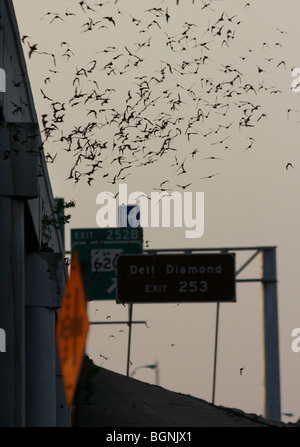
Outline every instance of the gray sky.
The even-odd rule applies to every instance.
[[[142,167],[133,159],[130,175],[126,179],[129,191],[142,191],[148,194],[164,180],[169,180],[173,190],[179,190],[177,184],[192,183],[188,191],[203,191],[205,195],[205,231],[202,239],[185,239],[183,229],[145,229],[145,236],[150,248],[177,248],[277,246],[282,413],[294,413],[293,421],[300,417],[299,372],[299,355],[291,351],[291,331],[300,325],[298,293],[299,289],[299,243],[298,230],[300,222],[298,191],[300,159],[298,145],[300,118],[300,95],[291,91],[291,68],[300,67],[299,49],[298,2],[253,1],[249,7],[237,0],[215,1],[202,10],[205,2],[185,0],[176,8],[175,0],[153,1],[121,0],[94,7],[98,12],[80,9],[79,2],[61,1],[14,0],[21,36],[28,35],[24,48],[38,115],[47,114],[51,116],[50,102],[43,99],[40,89],[51,98],[66,104],[66,120],[45,146],[46,152],[57,159],[49,167],[54,194],[68,200],[75,199],[77,204],[66,232],[66,242],[69,249],[69,228],[96,228],[96,195],[103,190],[116,192],[118,187],[111,183],[118,162],[103,161],[104,169],[96,172],[90,187],[83,175],[78,183],[66,180],[76,159],[73,152],[66,152],[58,139],[76,127],[92,119],[92,102],[72,107],[70,100],[76,86],[75,73],[80,68],[91,69],[93,59],[98,63],[87,79],[80,78],[82,92],[114,88],[110,103],[114,109],[124,110],[129,90],[133,96],[138,93],[137,76],[161,76],[161,69],[165,68],[166,79],[162,87],[153,83],[152,98],[156,100],[149,113],[149,119],[163,112],[167,113],[179,94],[184,104],[174,108],[170,121],[183,117],[172,129],[180,128],[182,133],[171,140],[177,152],[171,150],[157,162]],[[216,306],[212,304],[134,305],[134,318],[147,320],[149,328],[136,325],[133,329],[131,368],[159,361],[161,386],[211,401]],[[237,284],[237,303],[221,305],[216,403],[262,414],[262,362],[261,295],[259,284]],[[126,370],[127,342],[127,327],[113,326],[94,326],[90,328],[87,351],[96,363],[123,374]],[[97,302],[89,303],[90,320],[104,320],[108,315],[117,320],[127,316],[127,310],[113,302]],[[185,133],[189,119],[195,115],[195,101],[191,92],[201,94],[210,85],[205,79],[213,80],[214,88],[200,104],[204,112],[210,108],[210,118],[195,123],[190,136]],[[240,74],[233,86],[240,92],[239,87],[248,83],[256,88],[256,92],[250,91],[225,97],[222,82],[233,80],[233,74]],[[262,106],[256,110],[253,127],[240,126],[241,120],[248,112],[243,112],[241,100]],[[105,125],[100,136],[102,142],[112,143],[114,127]],[[135,378],[154,382],[154,372],[149,369],[141,369]],[[148,10],[152,7],[168,9],[170,21]],[[259,275],[260,266],[257,261],[245,272],[249,278]],[[29,44],[38,43],[38,51],[51,54],[34,54],[28,58]],[[187,173],[179,175],[173,165],[178,160],[183,163]],[[140,128],[127,129],[130,139],[138,138]],[[153,138],[147,147],[157,151],[160,138]],[[212,31],[211,27],[221,18],[224,11],[225,25],[218,36],[222,19]],[[116,55],[116,74],[106,65]],[[228,29],[233,31],[228,47],[225,42]],[[191,62],[195,57],[202,61],[205,54],[210,58],[204,63]],[[237,264],[241,265],[247,254],[238,255]],[[208,42],[208,50],[193,45]],[[104,113],[97,115],[98,122],[105,123]],[[77,13],[76,17],[64,15],[66,11]],[[46,12],[59,13],[63,20],[56,17]],[[111,22],[103,17],[113,17],[117,26]],[[173,51],[169,35],[176,41]],[[105,168],[112,177],[103,178]],[[119,51],[106,51],[110,46],[116,47]],[[124,75],[119,73],[126,65],[128,71]],[[243,375],[238,374],[241,367],[245,367]],[[126,48],[142,60],[130,55]],[[218,129],[219,124],[231,127]],[[214,106],[220,101],[224,107]],[[100,354],[110,358],[104,361]],[[294,166],[286,170],[287,163]],[[85,31],[92,24],[93,30]]]

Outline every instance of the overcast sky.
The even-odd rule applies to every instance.
[[[165,181],[171,191],[183,191],[182,186],[191,184],[184,190],[205,195],[205,234],[200,239],[186,239],[184,229],[144,229],[144,238],[150,249],[179,248],[277,246],[277,262],[282,413],[293,413],[294,417],[283,420],[296,420],[300,417],[299,355],[291,351],[292,329],[300,327],[299,304],[299,168],[300,93],[292,92],[292,69],[300,67],[298,18],[300,5],[298,1],[276,2],[269,0],[246,2],[230,0],[208,2],[181,0],[177,7],[174,0],[132,0],[106,1],[96,4],[66,1],[14,0],[21,36],[30,36],[24,40],[24,50],[40,123],[43,130],[42,114],[50,126],[53,122],[51,103],[57,101],[56,117],[65,113],[64,122],[57,121],[45,145],[49,166],[54,195],[77,201],[71,222],[66,229],[66,249],[70,247],[69,228],[96,228],[96,196],[102,191],[118,192],[118,182],[127,183],[129,192],[142,191],[149,195]],[[160,384],[164,387],[211,401],[216,304],[179,304],[134,305],[134,319],[147,320],[148,327],[139,324],[133,328],[131,368],[159,362]],[[216,393],[216,404],[239,408],[248,412],[262,413],[262,351],[261,292],[259,284],[237,284],[237,303],[221,305]],[[126,374],[127,326],[90,326],[87,351],[96,364]],[[79,156],[73,145],[69,152],[67,140],[59,141],[77,128],[96,121],[101,129],[95,137],[104,147],[97,147],[101,167],[89,175],[90,159]],[[90,321],[127,318],[127,309],[112,302],[89,302]],[[154,123],[162,123],[162,113],[168,124],[165,129],[151,133],[147,142],[140,140]],[[126,117],[123,133],[117,139],[118,125],[112,119],[116,111]],[[261,265],[257,259],[245,272],[244,277],[258,277]],[[143,368],[135,376],[153,383],[155,378],[152,370]],[[243,252],[237,255],[237,266],[241,265],[250,253]],[[142,81],[151,82],[149,90],[137,105],[139,94],[149,88]],[[132,144],[136,152],[121,147],[121,142]],[[129,113],[139,107],[139,113],[130,122]],[[38,51],[29,56],[31,44],[38,44]],[[107,101],[96,101],[95,90]],[[128,168],[115,181],[119,171],[124,165]],[[159,152],[163,141],[166,146],[162,156]],[[122,149],[124,159],[115,160]]]

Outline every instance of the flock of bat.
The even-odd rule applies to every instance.
[[[41,118],[45,152],[47,162],[53,163],[59,151],[70,152],[72,164],[68,177],[76,183],[83,178],[91,185],[94,180],[115,185],[145,166],[153,165],[155,176],[158,190],[186,189],[199,179],[209,179],[220,173],[222,160],[238,141],[242,152],[249,150],[255,146],[254,130],[269,118],[263,106],[268,95],[280,95],[283,91],[274,84],[275,74],[287,70],[282,51],[286,32],[277,27],[271,40],[262,42],[259,57],[256,49],[239,43],[239,33],[251,4],[240,4],[234,14],[224,8],[225,3],[214,0],[192,0],[192,4],[201,14],[201,27],[197,20],[190,22],[183,20],[174,33],[173,17],[183,6],[180,1],[162,0],[144,10],[143,14],[135,16],[127,12],[125,3],[122,10],[119,0],[108,0],[101,3],[93,3],[82,0],[64,12],[48,11],[39,19],[55,29],[69,25],[76,33],[72,20],[79,19],[78,33],[84,38],[88,35],[95,36],[99,44],[89,63],[82,64],[83,57],[66,40],[62,41],[58,50],[42,51],[27,34],[22,37],[23,44],[28,50],[28,57],[49,57],[51,65],[41,87],[46,109]],[[73,77],[67,81],[72,88],[72,94],[62,99],[61,94],[56,94],[56,81],[66,66],[72,65]],[[136,37],[135,43],[123,37],[122,45],[114,46],[109,33],[116,33],[121,20]],[[192,175],[195,169],[204,175]],[[292,163],[286,163],[286,169],[293,167]],[[162,52],[156,52],[158,42]],[[159,167],[163,175],[159,179]]]
[[[115,185],[142,168],[154,166],[146,175],[152,175],[158,190],[167,191],[179,188],[185,190],[201,179],[211,179],[220,173],[222,159],[239,145],[239,151],[244,152],[255,148],[254,130],[268,119],[264,104],[269,96],[279,96],[283,91],[274,84],[275,74],[285,72],[287,68],[282,52],[286,31],[275,29],[272,39],[260,43],[260,48],[245,47],[239,40],[239,34],[252,3],[238,2],[235,13],[223,8],[227,1],[209,0],[190,0],[195,9],[195,21],[184,21],[178,26],[178,9],[184,9],[183,0],[158,0],[146,8],[140,16],[128,13],[125,1],[109,0],[98,3],[83,0],[72,3],[72,10],[67,8],[62,12],[48,11],[40,18],[56,31],[67,25],[75,32],[73,19],[82,19],[77,32],[83,37],[93,35],[99,44],[88,63],[82,64],[83,58],[67,40],[61,41],[58,49],[45,51],[26,34],[21,39],[30,59],[48,57],[51,63],[40,90],[47,110],[41,116],[42,130],[46,161],[53,164],[59,151],[70,153],[71,167],[68,178],[76,183],[84,178],[90,186],[93,181]],[[73,70],[73,77],[67,81],[73,93],[63,98],[56,91],[57,79],[70,64]],[[108,37],[117,32],[121,21],[137,37],[134,43],[122,35],[122,44],[115,46],[115,40]],[[14,104],[16,114],[22,113],[22,105]],[[176,32],[173,25],[173,15],[176,16]],[[285,169],[294,168],[293,164],[288,162]],[[194,176],[193,171],[206,173]],[[100,358],[108,360],[101,352]],[[196,20],[200,11],[201,21]]]

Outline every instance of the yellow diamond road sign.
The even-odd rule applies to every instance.
[[[80,267],[79,256],[75,249],[72,259],[70,276],[65,291],[59,317],[56,328],[56,334],[61,365],[64,381],[67,400],[69,405],[72,405],[78,381],[84,355],[85,351],[85,345],[88,332],[89,322],[87,316],[87,308],[84,286]]]

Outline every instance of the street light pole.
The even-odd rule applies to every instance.
[[[144,368],[155,369],[155,377],[156,385],[159,385],[159,373],[158,362],[157,362],[154,364],[142,365],[138,367],[137,367],[132,371],[131,376],[132,378],[138,370]]]
[[[156,385],[159,386],[159,365],[157,360],[156,363],[155,373],[156,379]]]

